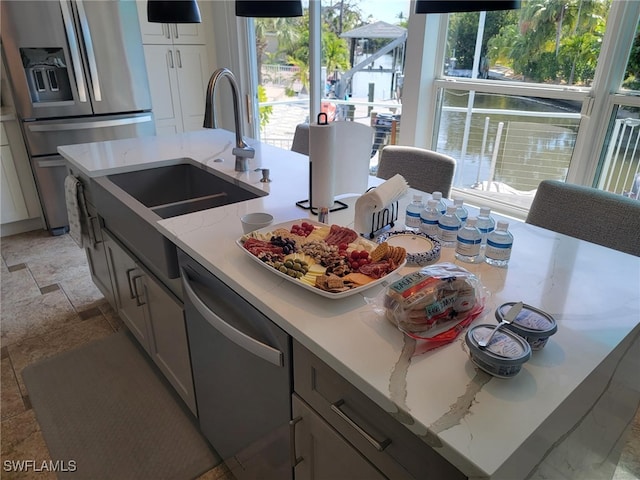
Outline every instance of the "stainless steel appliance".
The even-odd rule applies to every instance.
[[[57,153],[57,146],[78,143],[109,140],[155,134],[155,129],[136,4],[135,0],[75,0],[41,1],[4,0],[0,3],[2,52],[13,94],[15,106],[22,128],[47,226],[54,234],[66,231],[68,223],[64,199],[63,181],[66,174],[64,161]]]
[[[292,381],[292,338],[220,280],[183,252],[178,251],[182,275],[185,311],[200,429],[220,456],[227,462],[237,479],[285,480],[293,478],[293,469],[290,457],[290,432]],[[242,468],[234,468],[239,462]]]

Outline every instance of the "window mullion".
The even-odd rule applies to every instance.
[[[605,36],[598,60],[598,64],[591,94],[593,104],[588,106],[588,111],[583,108],[583,117],[578,134],[571,164],[568,172],[567,181],[575,183],[590,185],[594,182],[611,115],[614,107],[613,100],[613,94],[617,92],[622,82],[628,58],[634,39],[640,12],[640,2],[630,2],[616,0],[612,2],[607,21]]]

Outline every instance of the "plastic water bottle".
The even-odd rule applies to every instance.
[[[476,225],[477,219],[476,217],[469,217],[466,221],[465,225],[457,232],[457,242],[455,252],[455,257],[463,262],[472,263],[478,263],[482,261],[482,256],[480,252],[481,242],[482,236]]]
[[[441,214],[445,214],[447,206],[446,205],[442,199],[442,193],[438,191],[434,191],[432,194],[432,199],[436,200],[438,203],[438,210],[439,210]]]
[[[466,221],[467,221],[468,215],[468,211],[463,205],[463,200],[461,199],[454,198],[454,204],[457,208],[456,209],[456,214],[460,219],[462,225],[464,226]]]
[[[510,258],[513,242],[513,236],[508,230],[509,222],[499,221],[498,220],[496,229],[487,235],[487,243],[485,253],[485,259],[488,264],[500,267],[506,267]]]
[[[481,245],[484,247],[486,244],[488,234],[492,232],[495,228],[495,221],[490,215],[490,208],[486,207],[482,207],[478,216],[476,225],[480,232],[482,236],[482,241]]]
[[[421,223],[420,215],[424,207],[422,200],[422,195],[416,194],[413,197],[413,201],[408,205],[406,210],[405,225],[408,230],[412,230],[417,231],[420,229]]]
[[[455,215],[456,208],[453,204],[447,207],[445,214],[441,216],[438,222],[438,239],[440,240],[443,247],[455,247],[457,240],[457,234],[461,227],[460,219]]]
[[[437,200],[431,199],[427,201],[427,207],[421,211],[420,218],[421,222],[420,227],[421,232],[434,237],[434,238],[438,236],[438,222],[441,216],[441,214],[438,208],[438,204]]]

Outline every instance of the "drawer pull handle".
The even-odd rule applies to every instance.
[[[134,288],[132,283],[131,274],[136,271],[135,267],[126,270],[126,274],[128,283],[130,298],[132,300],[136,298],[136,294],[134,292]]]
[[[343,399],[331,404],[331,410],[333,411],[366,439],[376,449],[381,452],[391,443],[391,439],[386,439],[381,442],[377,440],[371,435],[363,429],[354,421],[340,408],[345,402]]]
[[[298,457],[296,451],[295,434],[296,424],[303,419],[301,416],[299,416],[289,421],[290,435],[290,458],[291,466],[295,467],[305,459],[302,457]]]
[[[139,307],[143,306],[147,302],[143,302],[140,298],[141,297],[137,286],[137,280],[143,278],[143,275],[136,275],[131,277],[131,281],[132,283],[135,296],[136,304]]]

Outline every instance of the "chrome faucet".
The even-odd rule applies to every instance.
[[[218,128],[213,104],[218,82],[221,78],[226,77],[230,84],[232,91],[235,127],[236,145],[232,152],[236,156],[235,167],[235,171],[244,172],[249,170],[248,163],[248,159],[253,158],[255,154],[255,149],[246,144],[243,139],[243,131],[241,119],[241,106],[239,100],[239,89],[234,75],[228,68],[220,68],[213,73],[209,81],[206,96],[205,114],[203,128]]]

